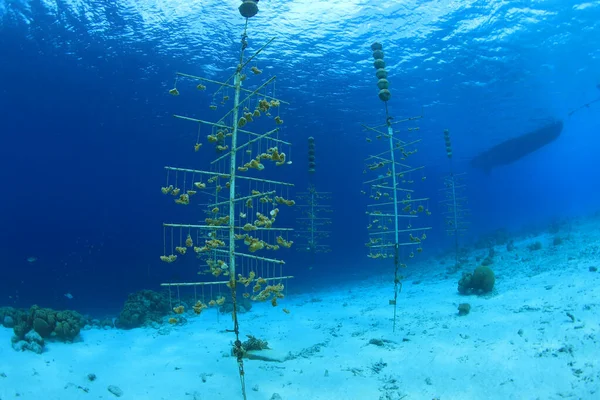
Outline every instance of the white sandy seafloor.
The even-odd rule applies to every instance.
[[[553,235],[515,239],[516,250],[508,252],[505,246],[497,246],[493,267],[497,275],[495,292],[487,296],[461,296],[456,292],[460,272],[447,276],[444,268],[452,263],[450,255],[443,266],[438,259],[409,269],[398,303],[398,328],[394,334],[391,329],[392,307],[387,304],[392,295],[391,276],[383,276],[310,295],[288,296],[277,309],[268,304],[255,305],[251,312],[240,316],[241,331],[268,341],[274,355],[289,358],[282,362],[245,360],[247,395],[250,400],[369,399],[461,399],[600,399],[600,272],[590,272],[589,266],[600,267],[600,234],[595,221],[577,224],[570,234],[558,232],[564,239],[563,245],[552,246]],[[94,329],[81,332],[82,340],[73,344],[47,343],[45,353],[17,352],[10,345],[11,329],[0,329],[0,399],[116,399],[107,389],[112,384],[122,390],[122,399],[180,400],[241,399],[237,363],[229,354],[233,335],[223,331],[231,328],[230,318],[210,310],[197,317],[190,317],[186,325],[161,329],[109,330]],[[468,316],[457,316],[457,304],[469,302],[473,308]],[[487,250],[473,250],[467,271],[476,267],[475,256],[486,256]],[[542,250],[530,251],[526,245],[537,240],[543,244]],[[383,345],[369,344],[370,339],[383,339]],[[281,311],[282,306],[291,309],[289,316]],[[97,380],[88,381],[87,374],[97,375]]]

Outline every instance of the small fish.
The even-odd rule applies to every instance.
[[[38,258],[34,256],[27,257],[27,262],[32,263],[36,262],[38,259]]]
[[[75,297],[70,293],[65,293],[64,295],[67,299],[71,300]]]

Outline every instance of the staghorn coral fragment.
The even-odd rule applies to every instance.
[[[264,301],[268,300],[272,297],[278,298],[282,298],[284,297],[282,293],[284,286],[282,283],[275,285],[269,285],[264,288],[260,293],[252,297],[252,300],[257,301]]]
[[[238,282],[246,287],[248,287],[253,281],[255,277],[255,272],[251,270],[247,278],[243,276],[244,275],[238,274]]]
[[[288,206],[292,206],[295,205],[295,201],[293,200],[288,200],[284,198],[279,196],[275,196],[275,201],[280,204],[284,204]]]
[[[179,198],[174,200],[176,204],[187,205],[189,205],[189,195],[187,194],[181,194]]]
[[[185,310],[184,306],[182,305],[176,307],[174,307],[173,310],[176,314],[183,314]]]
[[[277,240],[277,243],[283,247],[288,248],[292,247],[293,241],[286,241],[282,236],[278,236],[276,240]]]
[[[160,256],[160,260],[164,262],[171,263],[177,260],[177,255],[172,254],[167,256],[166,255]]]
[[[199,299],[192,308],[193,308],[194,313],[197,315],[200,315],[203,310],[209,307],[201,301]]]
[[[264,248],[265,246],[264,242],[260,241],[256,241],[252,243],[251,243],[249,247],[249,251],[251,252],[255,252]]]

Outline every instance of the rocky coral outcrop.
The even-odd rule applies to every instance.
[[[164,316],[168,315],[171,310],[169,304],[168,298],[163,294],[150,290],[142,290],[129,295],[118,318],[115,322],[116,327],[124,329],[130,329],[150,325],[154,322],[161,323]]]
[[[66,342],[74,340],[79,334],[85,322],[83,316],[75,311],[69,310],[59,311],[48,308],[44,308],[34,305],[28,311],[16,310],[14,314],[13,329],[16,338],[20,340],[24,339],[26,334],[32,330],[36,332],[43,338],[51,338]]]

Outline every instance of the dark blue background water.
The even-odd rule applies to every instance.
[[[599,9],[548,1],[531,10],[525,2],[511,2],[511,7],[493,2],[456,8],[428,2],[382,7],[377,1],[265,3],[249,29],[251,48],[255,49],[273,34],[279,37],[260,61],[266,76],[278,75],[278,94],[293,104],[281,113],[286,122],[285,139],[294,142],[294,163],[287,178],[303,190],[308,183],[305,160],[308,135],[316,137],[318,171],[313,180],[319,189],[334,192],[333,252],[319,259],[318,269],[306,270],[307,259],[289,251],[286,270],[297,276],[295,291],[309,291],[393,267],[369,262],[366,256],[366,199],[360,196],[364,156],[386,148],[367,147],[359,123],[380,124],[384,117],[382,103],[377,99],[369,46],[376,39],[384,44],[392,85],[391,113],[400,117],[425,113],[418,136],[424,140],[412,164],[426,164],[427,181],[418,187],[418,193],[432,198],[432,230],[425,257],[432,257],[450,246],[437,205],[442,176],[448,173],[441,131],[449,127],[454,141],[455,171],[466,172],[472,219],[469,238],[500,228],[512,230],[597,211],[600,198],[598,161],[600,110],[598,103],[568,118],[568,111],[600,96]],[[129,292],[144,288],[156,289],[165,280],[195,278],[196,265],[188,261],[169,266],[162,263],[162,221],[190,222],[160,194],[166,164],[201,169],[206,165],[189,151],[196,129],[171,118],[173,112],[210,119],[207,99],[190,103],[167,95],[177,70],[222,79],[231,74],[242,24],[235,9],[237,2],[182,2],[165,9],[141,5],[115,5],[107,1],[88,3],[4,1],[0,7],[0,173],[3,189],[0,198],[0,305],[28,306],[33,304],[98,313],[117,311]],[[469,168],[468,160],[487,147],[542,125],[550,117],[566,121],[562,137],[533,155],[486,175]],[[330,12],[305,12],[301,7],[332,7]],[[73,301],[63,296],[72,292]]]

